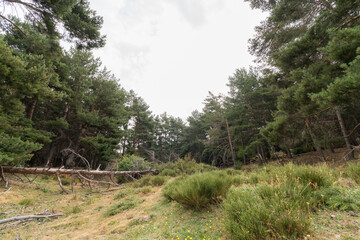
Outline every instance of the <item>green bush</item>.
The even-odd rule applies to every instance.
[[[289,164],[285,166],[285,170],[286,176],[288,181],[298,181],[303,184],[308,184],[313,188],[319,188],[326,187],[330,186],[333,182],[335,182],[337,174],[334,171],[327,167],[320,167],[308,166],[304,165],[298,166],[291,164]]]
[[[162,186],[165,182],[166,181],[165,177],[161,176],[153,176],[151,179],[151,185],[154,186]]]
[[[144,158],[138,156],[132,155],[130,156],[125,156],[118,160],[118,171],[138,171],[150,169],[150,164],[144,160]]]
[[[360,184],[360,162],[353,162],[348,164],[345,170],[345,176],[346,176],[352,179],[357,183]]]
[[[166,164],[158,164],[154,166],[154,168],[159,170],[161,176],[162,175],[167,175],[168,173],[172,174],[169,176],[186,175],[188,175],[198,173],[206,172],[216,170],[216,167],[208,165],[209,164],[198,163],[193,159],[179,159],[178,161],[165,163]],[[165,173],[162,172],[165,171]],[[175,175],[174,174],[175,171]]]
[[[243,164],[241,161],[236,161],[234,167],[234,169],[239,170],[242,168]]]
[[[160,175],[163,176],[169,176],[173,177],[177,176],[177,174],[175,170],[171,169],[165,169],[161,171]]]
[[[304,204],[303,193],[304,188],[301,184],[295,185],[290,185],[292,184],[279,187],[272,187],[268,185],[259,185],[256,187],[251,187],[231,188],[228,193],[223,205],[225,210],[226,218],[226,227],[231,234],[233,239],[266,239],[299,238],[303,237],[309,230],[310,223],[307,217],[308,210],[303,208]]]
[[[166,181],[166,178],[163,176],[146,176],[133,183],[134,187],[154,186],[159,186],[163,185]]]
[[[172,182],[164,187],[163,191],[163,195],[169,200],[173,200],[185,206],[198,210],[205,208],[214,203],[219,203],[225,195],[232,183],[232,178],[224,173],[218,171],[209,172],[190,176],[181,179],[177,179]]]

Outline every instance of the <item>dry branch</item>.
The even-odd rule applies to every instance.
[[[69,192],[63,187],[62,182],[60,176],[60,175],[57,171],[56,174],[59,184],[60,188],[66,193],[68,194]]]
[[[2,195],[6,193],[11,190],[12,187],[9,187],[7,190],[2,193],[0,193],[0,195]]]
[[[49,215],[35,215],[21,216],[13,217],[5,219],[0,220],[0,224],[4,224],[4,223],[16,221],[23,220],[31,219],[46,218],[61,216],[63,216],[63,214],[53,214]]]
[[[71,148],[68,148],[64,149],[60,152],[69,152],[80,158],[80,159],[84,161],[87,166],[88,170],[90,170],[90,164],[88,160],[84,157],[77,153],[72,149]]]

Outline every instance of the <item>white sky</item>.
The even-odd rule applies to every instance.
[[[227,92],[228,77],[233,74],[236,68],[247,67],[253,64],[254,59],[248,52],[248,39],[254,35],[254,27],[267,16],[260,11],[250,9],[249,4],[239,0],[106,0],[90,0],[91,8],[97,11],[98,15],[103,16],[104,22],[102,33],[107,35],[107,42],[104,48],[95,50],[95,55],[101,58],[103,64],[119,78],[122,86],[127,90],[133,89],[137,94],[145,100],[154,114],[160,114],[165,112],[176,117],[180,117],[185,120],[195,109],[201,110],[203,101],[210,91],[216,94]]]

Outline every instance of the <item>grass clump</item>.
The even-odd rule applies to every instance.
[[[79,213],[83,211],[83,209],[78,206],[75,206],[71,208],[66,211],[66,215],[75,214]]]
[[[333,210],[348,211],[358,211],[360,208],[360,189],[353,189],[355,190],[340,188],[342,187],[329,187],[316,192],[315,194],[317,201],[321,205],[325,207]]]
[[[139,198],[135,196],[128,196],[119,202],[109,207],[104,214],[106,217],[113,216],[124,211],[134,208],[144,201],[144,200]]]
[[[18,204],[22,206],[26,206],[33,205],[33,200],[29,199],[23,199],[23,200],[18,203]]]
[[[206,208],[213,203],[219,203],[225,195],[232,183],[232,178],[224,173],[220,172],[213,171],[213,172],[204,173],[190,176],[185,178],[175,180],[169,184],[164,187],[163,191],[163,195],[169,200],[173,200],[185,206],[198,210]]]
[[[266,185],[259,185],[256,187],[248,187],[234,188],[230,189],[226,199],[223,204],[227,218],[226,223],[226,227],[229,231],[234,239],[263,239],[300,238],[309,231],[310,222],[307,217],[308,208],[303,209],[304,203],[302,194],[305,193],[303,185],[290,185],[279,187],[274,187]]]

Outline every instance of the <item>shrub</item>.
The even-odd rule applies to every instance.
[[[153,186],[159,186],[163,185],[166,181],[166,178],[163,176],[146,176],[135,182],[134,183],[133,185],[136,187]]]
[[[352,162],[347,165],[345,172],[345,176],[349,177],[355,181],[356,183],[360,184],[360,162]]]
[[[150,169],[150,164],[144,160],[144,158],[138,156],[132,155],[130,156],[125,156],[118,160],[118,171],[138,171]]]
[[[106,216],[112,216],[127,210],[134,208],[139,204],[145,200],[141,199],[140,199],[135,196],[128,196],[119,202],[109,207],[104,214]]]
[[[175,180],[169,184],[165,186],[163,190],[163,194],[167,199],[175,201],[187,207],[193,208],[199,210],[207,207],[213,203],[219,203],[225,195],[230,186],[232,182],[232,178],[226,174],[216,171],[205,173],[190,176],[185,178]]]
[[[234,167],[234,169],[239,170],[242,168],[243,164],[241,161],[236,161]]]
[[[269,239],[292,238],[301,238],[304,234],[308,232],[310,224],[306,212],[298,203],[303,201],[301,198],[303,185],[290,185],[283,187],[271,187],[267,185],[259,185],[256,187],[251,187],[231,188],[223,205],[226,213],[226,227],[229,231],[234,239]]]
[[[163,169],[165,170],[161,171],[160,175],[163,176],[169,176],[173,177],[177,176],[177,174],[175,170],[171,169]]]
[[[151,178],[151,185],[156,186],[162,186],[165,182],[166,181],[164,177],[162,176],[155,176]]]
[[[308,184],[313,188],[317,189],[315,188],[327,187],[331,185],[335,180],[335,172],[329,168],[325,167],[319,167],[300,165],[302,166],[297,166],[292,164],[288,164],[285,169],[286,175],[288,181],[298,181],[304,185]]]

